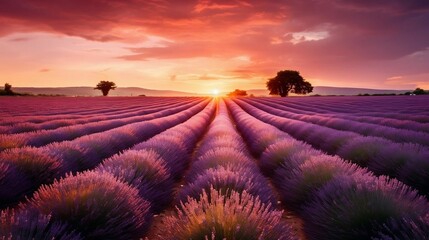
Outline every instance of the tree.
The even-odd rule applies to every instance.
[[[11,89],[12,87],[13,86],[8,83],[5,83],[4,87],[4,91],[8,94],[12,94],[13,92]]]
[[[233,92],[228,93],[228,96],[232,97],[235,96],[247,96],[247,92],[244,90],[235,89]]]
[[[8,84],[10,83],[5,83],[4,88],[2,91],[0,88],[0,95],[3,96],[8,96],[21,95],[17,93],[14,93],[12,90],[12,85]]]
[[[302,77],[298,71],[290,70],[285,70],[278,72],[276,77],[269,79],[266,84],[267,87],[270,92],[270,95],[279,95],[282,97],[288,96],[289,92],[297,94],[306,94],[312,92],[313,88],[311,84]]]
[[[107,96],[110,90],[114,90],[117,87],[115,83],[110,81],[100,81],[94,89],[101,90],[103,94],[103,96]]]
[[[425,90],[421,88],[416,88],[412,93],[416,95],[423,95],[427,94]]]

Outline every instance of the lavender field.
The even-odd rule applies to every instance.
[[[429,96],[403,96],[357,97],[236,98],[174,97],[92,97],[36,97],[0,98],[0,239],[247,239],[375,239],[396,240],[429,239]]]

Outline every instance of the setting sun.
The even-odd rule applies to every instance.
[[[212,91],[212,95],[218,96],[217,95],[219,94],[219,90],[217,89],[213,89]]]

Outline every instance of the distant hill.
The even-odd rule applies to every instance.
[[[397,94],[404,93],[411,90],[390,90],[378,89],[356,88],[337,87],[319,86],[315,86],[312,93],[308,95],[317,95],[315,94],[322,95],[355,95],[368,93],[369,94],[387,94],[392,93]],[[251,89],[246,91],[249,95],[252,94],[255,96],[269,96],[269,91],[265,89]]]
[[[20,87],[14,87],[13,91],[21,93],[56,95],[77,96],[101,96],[101,90],[94,90],[93,87],[64,87],[42,88]],[[153,96],[205,96],[201,94],[189,92],[185,92],[170,90],[157,90],[134,87],[118,87],[118,88],[109,92],[109,96],[136,96],[140,95]],[[316,86],[310,95],[320,94],[321,95],[355,95],[368,93],[369,94],[382,94],[393,93],[397,94],[406,92],[410,90],[386,90],[376,89],[354,88],[336,87]],[[269,96],[268,90],[264,89],[251,89],[246,92],[255,96]],[[222,93],[226,95],[228,93]]]
[[[70,96],[100,96],[102,95],[100,90],[94,90],[93,87],[64,87],[42,88],[18,87],[14,87],[13,90],[22,93],[40,94],[57,95],[55,94]],[[175,91],[171,90],[155,90],[136,87],[118,87],[118,88],[109,92],[109,96],[136,96],[140,95],[153,96],[199,96],[200,94],[188,92]]]

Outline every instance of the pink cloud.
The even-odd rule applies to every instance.
[[[429,21],[429,2],[420,0],[342,1],[338,0],[310,1],[293,0],[289,1],[224,0],[158,1],[125,0],[121,1],[95,0],[63,0],[55,1],[33,0],[3,0],[0,9],[0,36],[6,36],[18,32],[46,32],[78,37],[97,42],[118,42],[130,44],[127,54],[118,55],[116,60],[126,62],[161,60],[176,60],[180,63],[182,59],[205,58],[222,59],[227,67],[217,72],[242,78],[268,77],[281,69],[299,69],[309,77],[320,79],[334,79],[338,82],[353,83],[360,80],[366,85],[380,83],[391,76],[428,73],[427,58],[409,58],[413,54],[426,51],[429,46],[429,33],[426,26]],[[251,61],[229,67],[228,64],[235,56],[247,55]],[[141,44],[155,36],[165,40],[151,46]],[[10,41],[22,41],[27,39],[23,38]],[[170,77],[175,82],[176,77]]]

